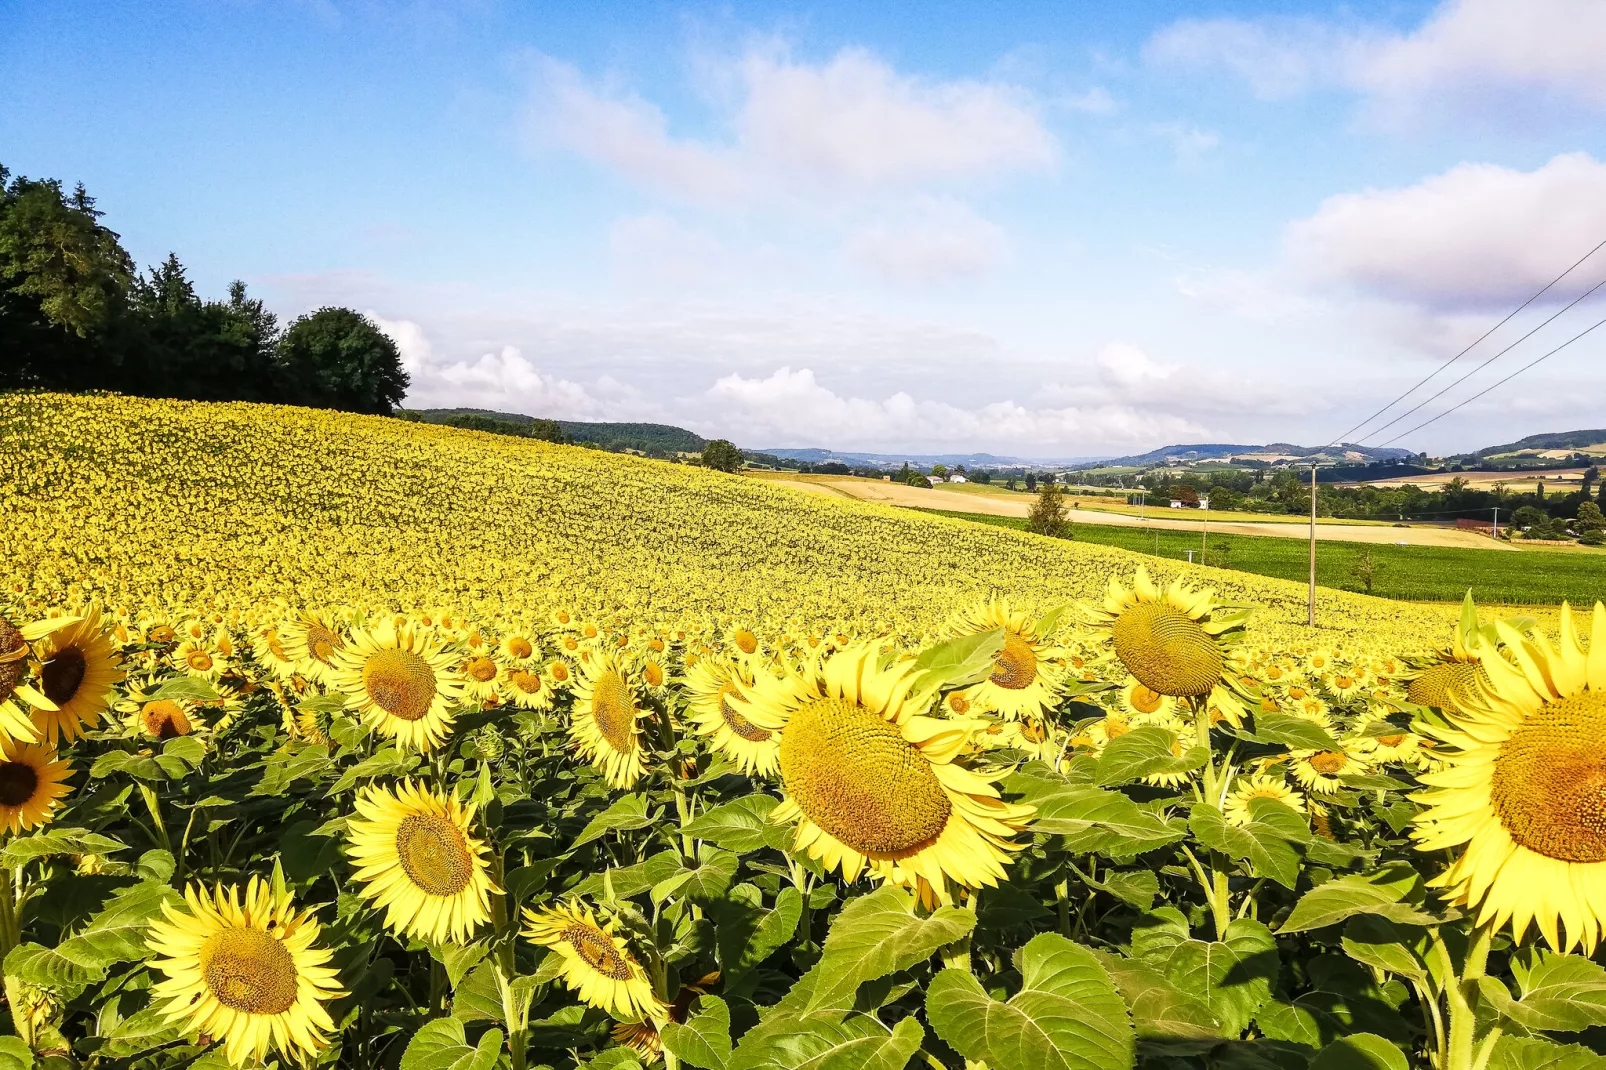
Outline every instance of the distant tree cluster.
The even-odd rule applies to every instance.
[[[458,413],[436,420],[426,421],[421,413],[403,410],[396,413],[398,417],[414,422],[430,422],[459,428],[560,443],[565,443],[569,441],[557,421],[546,419],[531,419],[526,422],[517,422],[471,413]]]
[[[405,394],[409,381],[394,342],[364,316],[345,308],[324,308],[296,320],[286,329],[236,280],[225,300],[202,300],[175,254],[141,275],[82,185],[67,193],[58,180],[16,176],[0,165],[0,354],[0,389],[109,390],[131,394],[201,400],[248,400],[389,415]]]

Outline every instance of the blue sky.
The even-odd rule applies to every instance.
[[[571,419],[663,419],[754,447],[819,445],[878,450],[978,449],[1037,456],[1126,452],[1172,441],[1327,442],[1450,357],[1606,235],[1606,5],[1584,0],[1354,4],[922,4],[180,3],[99,4],[0,0],[0,77],[13,99],[0,115],[0,160],[15,171],[85,182],[142,264],[176,251],[208,295],[242,277],[286,319],[329,302],[363,309],[398,339],[414,378],[412,405],[468,404]],[[1604,422],[1606,328],[1477,402],[1395,444],[1436,452]],[[1592,298],[1373,443],[1390,439],[1606,315]],[[1560,308],[1546,297],[1434,382],[1428,393]],[[1563,303],[1606,275],[1606,249],[1553,291]]]

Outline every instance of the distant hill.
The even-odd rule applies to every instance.
[[[821,448],[772,448],[752,451],[785,459],[815,464],[833,461],[851,465],[860,465],[881,468],[898,468],[904,463],[926,467],[937,463],[948,466],[963,465],[968,468],[1037,469],[1092,463],[1103,459],[1099,457],[1083,457],[1031,459],[982,453],[948,454],[895,454],[835,451]]]
[[[1145,466],[1163,464],[1173,460],[1182,463],[1243,457],[1267,458],[1284,457],[1332,462],[1349,461],[1353,463],[1357,456],[1364,462],[1373,463],[1415,456],[1412,451],[1390,447],[1369,447],[1345,443],[1329,447],[1309,447],[1286,443],[1271,443],[1263,445],[1206,443],[1171,445],[1143,454],[1117,458],[1106,462],[1112,466]]]
[[[688,430],[676,426],[651,423],[623,423],[564,421],[555,421],[565,435],[576,443],[592,443],[609,450],[631,449],[642,452],[663,454],[700,452],[706,444],[705,439]],[[473,408],[411,409],[426,422],[439,423],[454,415],[475,415],[520,424],[533,423],[535,418],[528,415]]]
[[[1606,446],[1606,429],[1594,429],[1532,435],[1512,443],[1489,447],[1476,451],[1476,456],[1487,457],[1527,450],[1585,450],[1591,447]]]

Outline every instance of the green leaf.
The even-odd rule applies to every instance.
[[[993,998],[969,971],[944,969],[929,985],[926,1003],[928,1021],[943,1040],[968,1059],[1011,1070],[1131,1070],[1135,1057],[1134,1030],[1122,998],[1094,953],[1056,934],[1041,934],[1018,951],[1014,961],[1023,978],[1020,991],[1005,1003]]]
[[[1133,956],[1153,967],[1182,991],[1205,1003],[1228,1035],[1241,1034],[1270,995],[1280,969],[1276,941],[1263,924],[1250,918],[1239,919],[1229,924],[1224,942],[1192,939],[1180,912],[1167,906],[1147,916],[1132,933]]]
[[[1253,732],[1238,729],[1239,736],[1253,742],[1280,744],[1290,748],[1322,751],[1338,749],[1338,744],[1329,733],[1313,722],[1295,716],[1271,712],[1258,712],[1253,717]]]
[[[790,1013],[773,1015],[745,1033],[725,1067],[729,1070],[901,1070],[919,1048],[925,1034],[917,1021],[907,1017],[891,1030],[873,1016],[832,1011],[808,1014]]]
[[[1422,881],[1410,863],[1399,862],[1386,865],[1372,873],[1345,875],[1313,888],[1300,899],[1278,932],[1285,935],[1325,927],[1361,914],[1376,915],[1401,924],[1428,925],[1439,920],[1411,905],[1422,900]]]
[[[646,795],[638,793],[623,796],[593,818],[571,845],[571,850],[597,839],[612,831],[628,831],[643,828],[655,823],[659,819],[655,813],[649,813],[649,804]]]
[[[1336,1040],[1321,1050],[1310,1064],[1308,1070],[1410,1070],[1408,1060],[1395,1043],[1375,1034],[1359,1033]]]
[[[19,867],[36,858],[64,855],[105,855],[128,849],[127,845],[116,839],[78,828],[58,828],[45,832],[10,840],[0,854],[0,862],[7,868]]]
[[[195,736],[181,736],[170,740],[163,746],[161,754],[156,757],[156,762],[167,776],[175,780],[182,779],[201,765],[206,753],[204,744]]]
[[[786,887],[778,895],[773,909],[767,910],[729,897],[710,906],[716,917],[716,943],[720,963],[728,984],[732,984],[792,939],[801,916],[803,900],[796,888]]]
[[[468,1046],[464,1023],[459,1018],[447,1017],[429,1021],[414,1034],[401,1059],[401,1070],[490,1070],[496,1063],[502,1047],[502,1032],[497,1029],[488,1030],[481,1038],[478,1047]]]
[[[166,680],[150,697],[150,701],[169,700],[180,702],[208,703],[220,701],[222,696],[209,682],[203,679],[185,675]]]
[[[987,678],[993,672],[995,655],[1004,647],[1004,630],[1000,628],[984,632],[962,635],[927,648],[916,659],[912,668],[921,675],[919,687],[930,692],[942,688],[965,687]]]
[[[104,909],[93,917],[84,929],[58,944],[55,950],[60,956],[89,970],[102,970],[113,964],[147,958],[146,938],[150,922],[161,917],[163,903],[178,905],[182,901],[177,892],[164,884],[142,883],[124,889],[111,898]]]
[[[338,794],[354,787],[358,782],[380,777],[404,776],[419,765],[419,756],[406,753],[394,746],[385,746],[371,756],[346,769],[339,778],[328,790],[328,794]]]
[[[1606,969],[1586,958],[1575,955],[1560,955],[1530,948],[1519,951],[1512,957],[1511,968],[1522,994],[1521,1000],[1511,1000],[1505,985],[1488,977],[1482,990],[1499,1012],[1530,1031],[1575,1031],[1606,1024]]]
[[[1106,870],[1103,879],[1084,878],[1085,883],[1091,888],[1106,892],[1143,911],[1149,910],[1159,891],[1159,878],[1152,870]]]
[[[157,782],[165,780],[166,775],[153,756],[117,750],[105,752],[98,756],[90,768],[90,777],[97,779],[121,773],[139,780]]]
[[[1180,1045],[1184,1051],[1207,1047],[1224,1038],[1220,1025],[1206,1003],[1177,987],[1160,972],[1146,963],[1112,953],[1094,950],[1094,954],[1109,974],[1126,1004],[1133,1020],[1138,1039],[1174,1047]]]
[[[19,1038],[13,1037],[0,1037],[0,1070],[32,1070],[35,1064],[33,1052],[29,1049],[26,1043]]]
[[[1132,782],[1150,774],[1187,772],[1202,767],[1208,759],[1209,753],[1205,747],[1193,747],[1180,757],[1173,754],[1173,747],[1177,739],[1176,734],[1165,728],[1151,725],[1135,729],[1110,741],[1099,758],[1096,780],[1099,785],[1108,787]]]
[[[126,1018],[122,1019],[107,1033],[97,1055],[111,1058],[124,1059],[177,1040],[179,1036],[177,1026],[167,1021],[164,1011],[157,1007],[147,1007]],[[0,1068],[4,1067],[4,1061],[0,1058]]]
[[[1220,809],[1206,802],[1194,805],[1189,822],[1189,829],[1201,843],[1232,858],[1248,859],[1259,876],[1269,877],[1292,891],[1297,882],[1300,864],[1299,855],[1277,831],[1259,821],[1251,821],[1248,826],[1240,828],[1229,823]]]
[[[1095,787],[1068,787],[1037,799],[1038,812],[1032,831],[1065,836],[1065,850],[1075,853],[1103,853],[1121,857],[1129,857],[1181,839],[1186,835],[1184,829],[1169,824],[1155,813],[1142,808],[1124,794]]]
[[[262,777],[250,791],[250,795],[275,796],[284,794],[292,784],[301,779],[316,779],[332,766],[326,747],[315,745],[302,748],[292,753],[278,752],[271,756],[265,764]]]
[[[1426,979],[1427,970],[1418,954],[1410,945],[1416,942],[1419,933],[1381,917],[1373,915],[1357,915],[1348,921],[1343,932],[1342,947],[1348,955],[1363,964],[1415,980]]]
[[[651,888],[655,882],[648,877],[648,862],[639,862],[628,866],[610,868],[601,873],[591,875],[571,889],[568,894],[579,896],[601,898],[605,891],[605,883],[611,886],[616,899],[626,899],[631,898]],[[678,858],[677,851],[664,852]]]
[[[678,1057],[682,1064],[706,1070],[725,1070],[732,1051],[729,1009],[725,1001],[716,996],[704,994],[698,997],[695,1011],[684,1023],[666,1022],[660,1028],[660,1035],[664,1048]]]
[[[452,996],[452,1017],[462,1021],[482,1020],[502,1023],[504,1011],[494,965],[488,962],[483,962],[471,970],[461,983],[455,987]],[[548,959],[557,957],[549,954]]]
[[[445,967],[449,983],[455,990],[466,975],[486,957],[490,949],[488,943],[483,941],[465,945],[449,944],[430,944],[429,949],[431,956]]]
[[[695,868],[685,867],[678,852],[670,851],[648,860],[644,876],[653,881],[652,900],[659,904],[673,894],[680,894],[695,902],[706,903],[721,897],[732,883],[741,862],[737,855],[708,843],[699,846],[699,862]],[[668,855],[668,866],[658,861]]]
[[[6,976],[15,976],[28,983],[58,991],[69,991],[78,989],[105,976],[103,969],[85,967],[61,955],[57,950],[32,943],[22,943],[8,952],[3,963]]]
[[[789,837],[789,831],[769,824],[766,818],[780,801],[772,796],[756,794],[711,809],[682,828],[683,834],[706,840],[739,855],[744,855],[768,846],[774,846],[773,833],[778,831]]]
[[[912,893],[885,884],[872,893],[852,899],[832,921],[820,961],[809,971],[812,987],[802,1010],[849,1009],[860,984],[908,968],[928,959],[943,946],[968,936],[976,924],[973,911],[943,905],[926,917],[915,914],[916,900]]]
[[[1507,1035],[1500,1038],[1495,1045],[1486,1070],[1599,1070],[1605,1061],[1593,1051],[1580,1045],[1560,1045],[1545,1040]]]

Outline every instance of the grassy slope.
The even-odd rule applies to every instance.
[[[1318,544],[1318,583],[1333,588],[1360,590],[1352,569],[1360,553],[1371,551],[1375,569],[1374,593],[1387,598],[1440,602],[1457,601],[1470,588],[1479,601],[1507,604],[1558,604],[1564,600],[1587,605],[1606,594],[1606,554],[1531,551],[1518,554],[1506,551],[1325,541]],[[1231,547],[1226,558],[1233,569],[1296,581],[1308,581],[1308,544],[1297,540],[1230,535],[1210,539],[1212,548]],[[1154,556],[1186,561],[1186,551],[1201,549],[1199,532],[1142,529],[1084,522],[1085,511],[1074,518],[1076,541],[1123,548]],[[1025,520],[979,514],[940,512],[944,515],[1023,531]]]
[[[866,503],[839,500],[684,466],[439,426],[275,406],[201,404],[126,398],[0,395],[0,498],[6,499],[11,543],[0,567],[0,579],[49,603],[75,584],[117,601],[232,607],[283,598],[292,604],[369,603],[444,606],[479,614],[536,614],[560,605],[669,617],[692,611],[807,623],[837,621],[914,632],[940,624],[954,608],[980,596],[1006,595],[1035,608],[1098,596],[1111,576],[1128,576],[1141,560],[1163,581],[1182,572],[1233,600],[1262,605],[1258,628],[1297,643],[1304,635],[1304,585],[1144,558],[1117,548],[1042,539],[1025,533]],[[1444,634],[1445,611],[1332,592],[1323,596],[1322,620],[1337,631],[1397,635],[1410,646]]]

